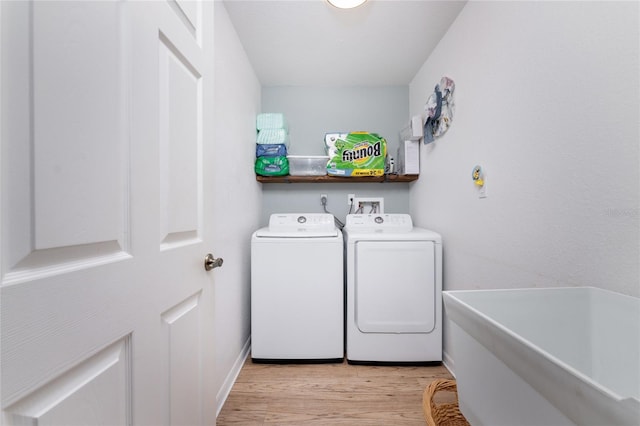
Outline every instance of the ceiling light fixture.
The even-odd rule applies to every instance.
[[[330,4],[336,7],[343,9],[347,9],[354,8],[361,5],[367,1],[365,0],[327,0]]]

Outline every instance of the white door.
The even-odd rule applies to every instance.
[[[205,272],[203,258],[212,248],[210,217],[212,198],[206,165],[212,163],[213,4],[172,0],[159,2],[51,2],[0,2],[1,186],[0,204],[1,226],[1,399],[3,424],[54,425],[186,425],[215,424],[215,394],[213,387],[213,271]]]

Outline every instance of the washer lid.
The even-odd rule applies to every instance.
[[[323,237],[333,237],[337,236],[339,231],[336,226],[333,215],[324,213],[288,213],[284,214],[272,214],[270,217],[269,226],[261,229],[256,232],[256,237],[283,237],[288,238]]]
[[[360,232],[390,232],[397,233],[410,232],[413,228],[412,220],[410,214],[349,214],[346,218],[346,222],[345,229]]]

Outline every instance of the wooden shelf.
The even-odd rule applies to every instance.
[[[375,182],[411,182],[416,181],[419,177],[419,175],[392,175],[377,176],[353,177],[339,177],[326,175],[322,176],[281,176],[277,177],[273,176],[260,176],[256,175],[256,181],[263,183],[352,183]]]

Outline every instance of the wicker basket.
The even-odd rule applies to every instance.
[[[458,408],[457,389],[455,380],[436,379],[425,390],[423,394],[423,410],[425,419],[428,426],[469,426],[469,424]],[[434,402],[434,397],[437,392],[450,392],[454,398],[454,402],[442,403],[438,403]]]

